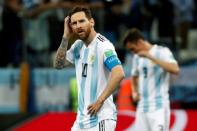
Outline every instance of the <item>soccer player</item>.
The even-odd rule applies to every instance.
[[[91,15],[91,11],[87,8],[78,6],[73,8],[69,14],[65,19],[64,32],[63,36],[62,41],[57,51],[56,57],[54,62],[54,66],[60,69],[64,67],[68,62],[75,65],[78,90],[78,105],[77,117],[75,122],[71,130],[74,131],[105,131],[109,130],[114,131],[116,126],[116,121],[117,113],[115,105],[113,102],[112,92],[113,93],[116,87],[124,77],[124,72],[120,61],[117,56],[115,49],[113,45],[110,41],[100,34],[96,32],[94,28],[95,22]],[[78,38],[67,52],[68,39],[73,35],[77,36]]]
[[[138,102],[136,114],[135,127],[136,131],[169,131],[170,113],[170,104],[168,91],[169,89],[169,85],[170,73],[175,74],[179,74],[179,67],[170,50],[166,47],[160,46],[155,44],[153,45],[148,41],[146,41],[141,32],[135,28],[131,28],[127,33],[124,39],[124,46],[134,54],[133,59],[132,71],[131,71],[133,87],[133,91],[132,96],[134,100]]]

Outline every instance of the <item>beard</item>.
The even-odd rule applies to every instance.
[[[86,29],[88,30],[79,30],[76,34],[78,38],[84,41],[86,41],[88,38],[90,34],[91,30],[90,26],[89,28]]]

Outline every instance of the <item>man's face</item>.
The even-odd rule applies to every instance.
[[[133,43],[128,41],[126,44],[126,48],[135,54],[136,54],[141,51],[141,47],[139,43],[137,42]]]
[[[84,12],[78,12],[74,14],[71,17],[71,24],[70,22],[73,32],[80,38],[78,39],[86,40],[88,37],[91,31],[91,27],[92,28],[94,23],[92,18],[91,20],[90,18],[90,21],[86,16]]]

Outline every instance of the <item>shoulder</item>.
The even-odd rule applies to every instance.
[[[80,40],[76,40],[73,44],[70,49],[73,54],[75,59],[79,59],[80,57],[80,50],[81,50],[83,46],[83,42]]]
[[[170,49],[168,47],[159,45],[154,45],[154,48],[155,46],[154,52],[156,52],[160,54],[171,54],[172,53]]]
[[[74,49],[78,49],[82,48],[83,44],[83,41],[81,40],[77,40],[72,44],[71,48]]]
[[[162,47],[162,50],[161,50],[163,54],[172,54],[172,51],[167,47]]]
[[[97,42],[103,43],[107,41],[109,41],[106,37],[100,34],[99,34],[96,36]]]
[[[113,49],[114,51],[114,45],[104,36],[100,34],[98,34],[96,40],[98,44],[98,48],[105,50],[106,49]]]
[[[170,59],[168,58],[173,59],[174,59],[173,53],[171,51],[168,47],[162,46],[157,46],[156,51],[155,49],[156,53],[156,56],[157,58],[165,60],[163,59]]]
[[[168,47],[160,45],[155,45],[157,50],[164,51],[170,51],[170,49]]]

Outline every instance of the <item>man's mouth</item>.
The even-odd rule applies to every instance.
[[[80,34],[85,32],[82,30],[78,30],[77,33]]]
[[[78,31],[78,35],[81,36],[83,36],[85,33],[85,31]]]

